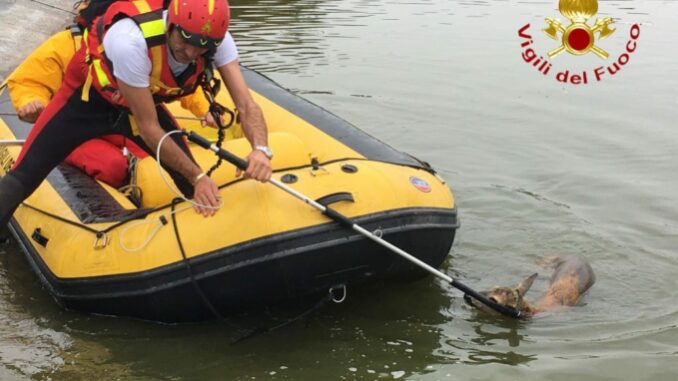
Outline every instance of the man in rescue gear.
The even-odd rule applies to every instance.
[[[0,180],[0,224],[5,225],[18,205],[35,190],[51,170],[79,145],[89,139],[113,133],[127,136],[149,153],[154,153],[161,138],[166,132],[177,129],[176,123],[163,104],[194,92],[211,64],[217,68],[239,113],[243,131],[254,150],[247,156],[248,166],[244,175],[259,181],[266,181],[271,177],[270,150],[267,146],[267,130],[262,111],[252,98],[239,67],[236,46],[227,30],[230,16],[227,0],[171,0],[167,10],[162,9],[162,0],[116,1],[85,31],[82,45],[69,64],[61,88],[38,118],[12,170]],[[174,133],[162,147],[161,157],[175,183],[184,194],[202,205],[195,209],[205,216],[213,215],[220,204],[218,188],[215,182],[205,175],[192,158],[185,139]]]
[[[61,86],[67,65],[82,43],[82,31],[80,25],[75,24],[54,35],[42,44],[23,61],[9,77],[6,82],[10,97],[20,119],[33,124],[44,108]],[[107,135],[86,141],[65,158],[64,162],[82,170],[89,175],[118,189],[127,183],[128,173],[128,159],[123,152],[123,148],[139,159],[146,158],[147,153],[130,140],[120,135]],[[197,117],[201,117],[201,124],[216,127],[213,119],[208,112],[208,104],[203,94],[197,92],[180,99],[182,108],[189,110]],[[87,4],[82,2],[80,9],[84,9]]]

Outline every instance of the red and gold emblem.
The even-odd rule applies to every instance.
[[[207,21],[203,26],[201,29],[201,34],[205,36],[209,36],[211,33],[212,28],[211,26],[211,22],[209,21]]]
[[[547,53],[551,59],[564,51],[574,55],[584,55],[590,51],[603,59],[607,59],[609,55],[606,51],[595,45],[595,34],[598,33],[598,39],[601,40],[611,35],[616,30],[609,27],[612,22],[612,18],[597,19],[592,28],[587,24],[587,20],[593,17],[598,12],[598,4],[597,0],[559,0],[559,10],[561,14],[570,20],[570,25],[566,27],[559,20],[552,18],[546,18],[548,27],[543,29],[544,33],[553,39],[557,41],[559,31],[562,35],[561,40],[563,44]]]

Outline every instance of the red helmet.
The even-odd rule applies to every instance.
[[[230,19],[230,12],[227,0],[171,0],[168,9],[168,23],[170,27],[176,27],[180,34],[187,43],[195,46],[213,49],[220,45],[226,34]]]

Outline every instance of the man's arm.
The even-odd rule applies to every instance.
[[[192,183],[195,189],[194,200],[201,204],[210,206],[217,209],[220,203],[218,187],[214,181],[206,176],[197,177],[203,172],[171,139],[165,139],[160,153],[162,161],[178,172]],[[118,79],[120,93],[131,111],[136,122],[142,139],[155,152],[159,142],[165,132],[160,126],[152,97],[148,88],[140,88],[127,85],[122,80]],[[216,209],[196,207],[197,211],[206,216],[215,214]]]
[[[260,181],[268,181],[272,173],[271,162],[263,152],[253,149],[257,146],[268,146],[267,133],[267,128],[262,110],[252,97],[243,76],[237,59],[236,59],[218,68],[220,74],[238,111],[242,125],[244,134],[252,146],[253,150],[247,157],[248,167],[245,173],[247,176]]]
[[[63,80],[64,72],[75,50],[73,38],[70,31],[66,30],[52,36],[40,46],[27,58],[17,68],[7,80],[10,97],[20,119],[33,124],[38,116],[60,87]]]

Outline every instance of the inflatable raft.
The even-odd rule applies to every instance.
[[[308,296],[324,294],[332,287],[355,285],[376,280],[402,280],[425,276],[425,272],[383,247],[333,221],[315,209],[271,185],[235,177],[235,167],[225,162],[211,175],[219,185],[224,205],[212,218],[203,218],[184,202],[179,202],[163,181],[155,161],[150,158],[139,161],[133,179],[139,190],[136,203],[123,193],[62,163],[17,210],[9,226],[41,282],[65,309],[167,322],[197,321]],[[383,143],[323,109],[291,93],[255,71],[242,68],[257,102],[262,107],[269,127],[269,143],[275,155],[272,161],[275,179],[333,209],[437,269],[448,254],[459,224],[453,196],[447,185],[428,164]],[[0,140],[24,139],[31,126],[10,115],[0,120]],[[222,148],[244,158],[251,148],[234,126]],[[20,146],[0,145],[2,176],[19,154]],[[217,160],[213,153],[196,146],[190,148],[203,168],[208,168]],[[6,94],[0,95],[0,111],[5,115],[14,112]],[[175,116],[189,115],[183,109],[170,105]],[[232,109],[232,102],[221,92],[219,100]]]

